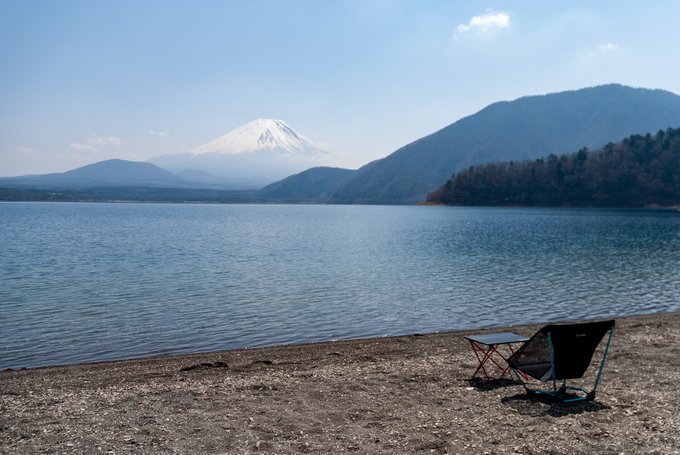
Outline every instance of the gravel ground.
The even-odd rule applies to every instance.
[[[4,372],[0,374],[0,453],[353,453],[570,454],[680,454],[680,313],[619,318],[602,383],[595,401],[566,404],[526,396],[522,387],[508,380],[492,381],[470,380],[477,362],[463,336],[471,332],[457,332],[258,349]],[[492,330],[530,335],[539,327],[535,325]],[[586,378],[592,381],[595,368],[591,367]]]

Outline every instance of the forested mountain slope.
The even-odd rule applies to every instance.
[[[576,206],[613,207],[680,206],[680,129],[669,129],[653,135],[633,135],[617,144],[610,143],[597,152],[590,152],[584,148],[575,153],[560,156],[552,155],[532,161],[495,163],[475,166],[456,174],[442,187],[428,196],[428,202],[435,203],[466,205]]]

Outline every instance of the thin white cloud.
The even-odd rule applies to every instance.
[[[40,152],[30,147],[22,146],[18,148],[18,151],[22,154],[32,156],[40,155]]]
[[[459,24],[456,28],[456,36],[459,37],[474,32],[483,34],[487,34],[497,30],[504,29],[510,26],[511,22],[509,14],[501,11],[497,12],[489,8],[485,13],[473,17],[465,24]]]
[[[605,58],[605,55],[609,55],[613,56],[617,55],[620,47],[617,43],[606,42],[608,43],[599,44],[595,46],[591,46],[584,50],[584,60],[587,62],[593,59],[598,59]]]
[[[95,135],[87,141],[91,144],[100,147],[111,145],[114,146],[118,146],[121,144],[121,140],[116,137],[100,137]]]
[[[99,150],[95,147],[91,145],[87,144],[75,143],[70,143],[70,148],[74,150],[91,151],[96,151]]]
[[[149,130],[149,134],[156,136],[162,139],[165,139],[169,137],[170,136],[170,132],[166,130],[165,131],[161,131]]]
[[[604,52],[608,52],[616,50],[619,48],[619,45],[615,43],[607,42],[609,43],[600,44],[597,46],[600,51]]]
[[[86,143],[71,143],[70,148],[74,150],[95,152],[100,150],[102,148],[111,146],[116,147],[120,146],[122,142],[120,138],[111,136],[107,137],[101,137],[97,135],[93,135],[88,139]]]

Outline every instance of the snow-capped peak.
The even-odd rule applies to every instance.
[[[236,155],[250,153],[266,150],[275,150],[293,156],[317,156],[325,153],[309,139],[297,132],[282,120],[268,119],[257,119],[233,130],[225,135],[192,150],[191,155],[219,154]]]

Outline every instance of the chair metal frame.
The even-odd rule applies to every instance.
[[[560,402],[567,403],[581,401],[590,401],[594,400],[604,367],[614,331],[614,326],[608,329],[609,334],[597,375],[592,390],[587,390],[583,388],[574,386],[567,385],[567,379],[563,379],[560,387],[556,386],[558,381],[555,377],[555,366],[551,333],[547,331],[548,344],[551,368],[552,390],[533,389],[528,386],[526,381],[522,379],[522,376],[527,377],[520,371],[518,372],[515,368],[511,368],[513,373],[518,381],[523,385],[528,395],[547,395]],[[585,394],[584,396],[568,397],[567,392],[571,390]]]

